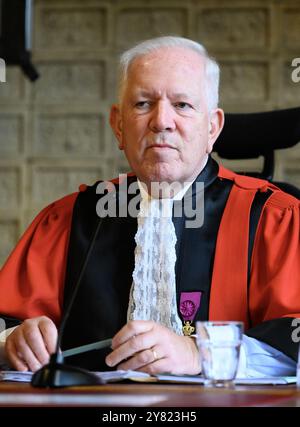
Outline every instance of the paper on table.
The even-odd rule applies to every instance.
[[[200,376],[190,376],[188,375],[180,376],[164,374],[160,374],[152,376],[146,373],[128,370],[116,370],[114,371],[108,371],[96,372],[96,374],[106,382],[115,382],[127,379],[139,382],[177,383],[188,384],[204,384],[204,378]],[[296,376],[287,376],[285,377],[275,377],[253,378],[238,378],[234,381],[236,385],[277,385],[292,384],[296,383]],[[32,372],[8,371],[0,371],[0,381],[31,382]]]
[[[108,371],[96,372],[97,375],[105,381],[108,382],[112,382],[121,380],[126,379],[147,378],[150,378],[150,375],[146,373],[137,371],[129,370],[116,370],[114,371]]]
[[[253,378],[236,378],[234,382],[237,385],[278,385],[291,384],[296,383],[296,376],[287,376],[285,377],[275,377]],[[176,383],[197,384],[204,384],[205,380],[202,376],[190,376],[186,375],[182,376],[170,375],[160,374],[155,376],[159,382],[172,382]]]
[[[287,376],[283,377],[274,377],[254,378],[237,378],[235,381],[236,384],[241,385],[249,385],[253,384],[260,385],[258,384],[267,385],[277,385],[292,384],[296,383],[297,378],[295,377],[297,376]]]
[[[30,371],[23,372],[21,371],[0,371],[0,381],[9,381],[26,382],[30,382],[32,377],[32,372]]]
[[[106,382],[113,382],[122,380],[126,379],[143,378],[150,377],[150,375],[146,373],[128,370],[117,370],[113,371],[109,371],[95,372],[95,373]],[[24,372],[18,371],[6,370],[8,371],[2,370],[4,371],[0,371],[0,381],[9,381],[26,382],[30,382],[33,374],[31,371]]]

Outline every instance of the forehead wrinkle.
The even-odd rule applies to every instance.
[[[164,91],[162,90],[158,90],[154,89],[150,90],[137,88],[134,92],[137,95],[144,97],[148,97],[161,98],[163,95]],[[191,93],[185,92],[171,92],[167,90],[166,91],[167,97],[171,99],[185,99],[193,97]]]

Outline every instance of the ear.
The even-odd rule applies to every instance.
[[[119,143],[119,149],[122,150],[124,149],[123,143],[122,122],[122,118],[120,109],[119,105],[115,104],[113,104],[111,108],[110,115],[110,124],[113,131]]]
[[[218,108],[216,109],[211,111],[209,118],[208,135],[207,154],[211,153],[214,144],[218,137],[221,132],[224,125],[224,112],[222,109]]]

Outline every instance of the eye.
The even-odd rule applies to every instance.
[[[192,105],[186,102],[178,102],[174,104],[175,108],[176,108],[180,110],[187,110],[193,108]]]
[[[146,109],[150,107],[150,102],[148,101],[139,101],[135,103],[134,106],[139,109]]]

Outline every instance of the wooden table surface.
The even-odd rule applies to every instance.
[[[300,406],[300,391],[295,385],[275,386],[237,386],[233,389],[208,388],[198,385],[156,384],[124,383],[118,383],[87,387],[75,387],[60,389],[41,389],[33,388],[30,384],[11,382],[0,382],[0,407],[66,407],[151,407],[260,407],[274,407],[287,406],[291,407]]]

